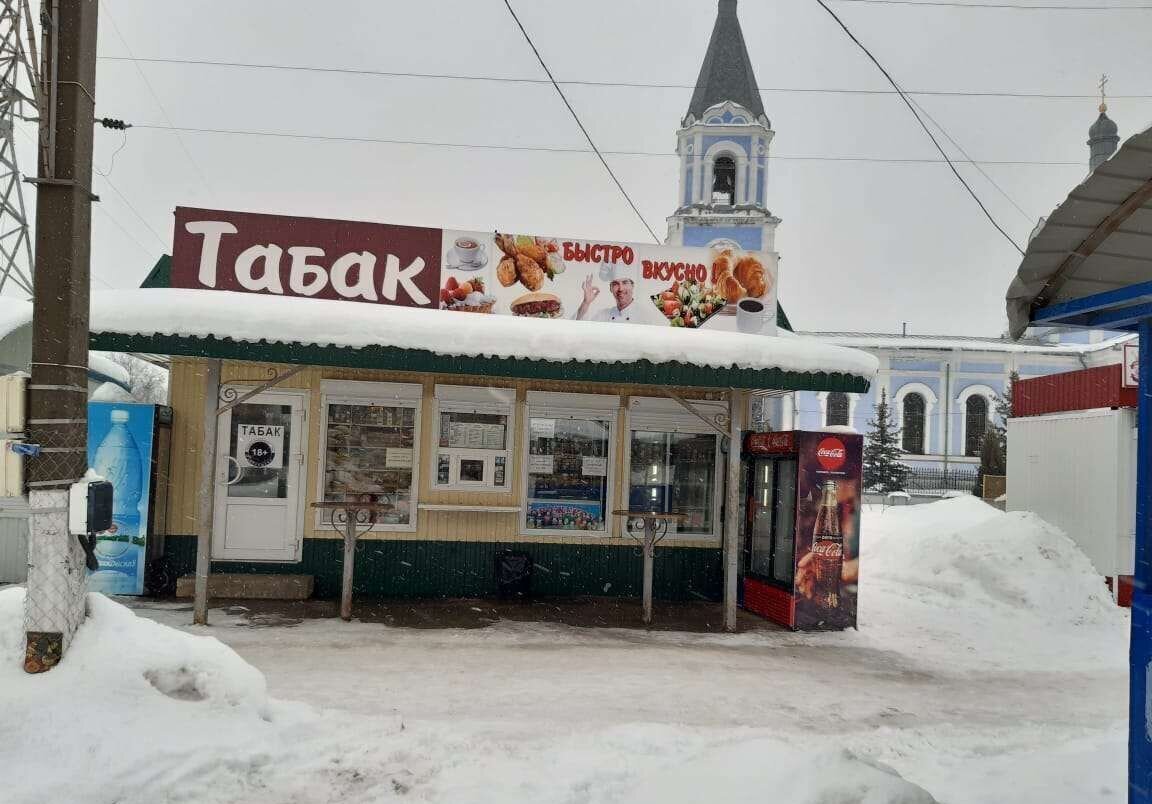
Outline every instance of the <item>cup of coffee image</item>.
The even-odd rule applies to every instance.
[[[478,241],[471,237],[463,236],[456,239],[454,247],[457,256],[460,261],[465,264],[474,264],[479,261],[480,249],[480,245]]]
[[[747,297],[740,300],[737,305],[737,327],[740,332],[749,333],[760,333],[764,327],[766,305],[761,301],[754,298]]]

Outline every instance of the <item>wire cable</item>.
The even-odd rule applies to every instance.
[[[352,75],[391,78],[550,85],[551,81],[539,78],[397,71],[268,63],[257,63],[173,58],[100,55],[99,60],[273,71],[293,71],[323,74]],[[1099,96],[1091,94],[1030,92],[1026,91],[906,90],[905,95],[916,96],[1065,100],[1096,100]],[[694,90],[693,84],[610,81],[559,80],[555,82],[562,86],[579,86],[599,88],[682,90]],[[760,94],[771,93],[873,95],[882,96],[899,94],[893,89],[879,89],[805,87],[760,87]],[[1114,99],[1152,99],[1152,94],[1109,95]]]
[[[980,208],[989,221],[1004,238],[1024,257],[1024,251],[1000,224],[995,219],[985,205],[960,173],[950,158],[919,114],[916,108],[893,78],[870,51],[852,32],[840,18],[827,4],[824,0],[815,0],[831,16],[847,35],[867,56],[894,88],[948,165],[952,172]]]
[[[647,230],[654,242],[658,244],[662,242],[648,223],[611,168],[603,155],[598,149],[587,130],[552,74],[525,28],[519,19],[509,0],[504,0],[505,5],[546,74],[594,152],[609,175],[636,215]]]
[[[119,197],[140,222],[144,225],[160,244],[162,248],[168,248],[167,243],[138,211],[128,198],[124,195],[108,176],[101,176],[101,178]]]
[[[147,123],[135,123],[132,128],[143,130],[168,131],[216,135],[228,135],[371,144],[397,145],[454,149],[570,154],[594,154],[592,149],[565,146],[493,144],[343,135],[331,135],[263,130],[175,126]],[[788,161],[840,162],[855,162],[889,164],[946,164],[946,160],[938,158],[898,158],[846,155],[770,155],[769,160]],[[972,164],[1000,166],[1081,167],[1083,160],[970,160]],[[679,155],[673,152],[659,152],[635,150],[601,150],[603,155],[679,159]]]
[[[117,36],[132,58],[135,68],[160,111],[163,118],[171,125],[171,119],[158,95],[134,56],[130,46],[120,30],[110,10],[108,0],[104,0],[100,4],[102,8],[102,13],[108,20]],[[214,197],[215,193],[206,179],[205,175],[180,136],[177,134],[177,140],[185,156],[189,162],[201,183],[208,192],[210,197]]]
[[[926,110],[922,104],[914,100],[913,102],[919,110],[961,154],[965,159],[967,164],[972,165],[1031,225],[1035,224],[1039,216],[1032,216],[1021,207],[1003,187],[999,184],[984,170],[934,117]]]

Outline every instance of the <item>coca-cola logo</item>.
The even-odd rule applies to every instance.
[[[825,471],[833,471],[842,467],[846,459],[846,448],[840,439],[833,437],[829,437],[822,440],[817,446],[816,457],[819,464]]]

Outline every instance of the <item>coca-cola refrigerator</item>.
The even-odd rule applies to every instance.
[[[859,532],[862,453],[862,438],[858,433],[783,431],[747,433],[742,450],[742,606],[747,610],[794,630],[837,630],[856,626],[857,587],[859,576]]]

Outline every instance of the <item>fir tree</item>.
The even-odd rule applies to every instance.
[[[869,430],[866,435],[863,456],[863,480],[865,488],[877,490],[883,493],[903,490],[908,469],[901,461],[902,450],[898,443],[898,433],[892,422],[886,391],[882,389],[880,399],[874,406],[875,418],[868,423]]]
[[[998,395],[994,402],[995,415],[982,444],[979,466],[973,491],[976,496],[983,496],[983,476],[1002,476],[1006,474],[1007,432],[1007,419],[1011,417],[1014,384],[1019,378],[1018,372],[1012,371],[1004,394]]]

